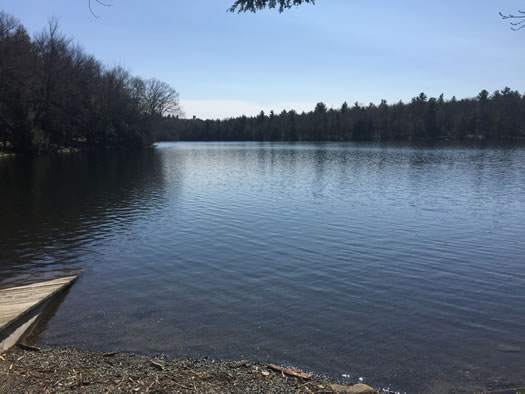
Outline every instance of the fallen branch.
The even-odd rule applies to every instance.
[[[288,375],[305,379],[309,379],[314,375],[311,373],[307,373],[299,369],[295,368],[289,368],[283,367],[273,364],[272,365],[271,363],[266,365],[271,369]]]

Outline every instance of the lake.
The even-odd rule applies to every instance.
[[[52,271],[84,268],[84,273],[48,320],[36,339],[43,345],[71,346],[94,351],[120,350],[145,354],[273,361],[336,377],[354,385],[361,376],[368,385],[410,392],[442,392],[525,385],[525,148],[466,146],[420,146],[369,144],[161,143],[155,148],[137,152],[108,151],[0,159],[0,286],[21,283]]]

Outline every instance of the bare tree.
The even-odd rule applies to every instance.
[[[5,11],[0,11],[0,39],[4,38],[15,30],[20,25],[20,21],[16,18],[11,15],[4,12]]]
[[[169,114],[175,115],[180,113],[179,96],[176,90],[166,83],[155,79],[149,79],[144,82],[143,91],[143,101],[146,113],[151,116],[161,116]]]
[[[505,14],[499,12],[500,17],[505,20],[510,19],[510,23],[512,31],[517,31],[522,29],[525,28],[525,11],[517,10],[518,14],[511,14],[513,13]]]
[[[33,127],[42,126],[44,123],[49,125],[54,119],[56,122],[56,111],[58,107],[54,98],[67,87],[66,80],[67,70],[71,64],[71,60],[69,56],[71,45],[71,39],[67,38],[60,30],[59,23],[57,18],[49,18],[48,25],[41,33],[36,35],[34,41],[35,52],[39,60],[33,88],[34,117],[33,122]]]
[[[286,9],[306,3],[315,4],[315,0],[236,0],[229,10],[231,12],[248,12],[246,11],[255,12],[260,9],[267,8],[274,8],[279,7],[279,12],[282,12]]]

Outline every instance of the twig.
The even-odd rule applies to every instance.
[[[149,392],[150,388],[157,382],[153,381],[146,389],[146,392]]]
[[[125,380],[126,376],[123,376],[119,383],[117,384],[117,388],[121,385],[119,384],[123,384],[121,383]]]
[[[311,389],[306,386],[304,388],[307,390],[309,390],[307,391],[313,394],[315,393],[311,390]]]
[[[513,31],[517,31],[522,29],[525,28],[525,11],[517,10],[520,15],[510,14],[512,13],[506,14],[502,14],[504,13],[499,12],[500,17],[505,20],[507,19],[520,20],[517,22],[510,22],[511,28]]]
[[[174,381],[173,383],[177,386],[183,388],[187,390],[191,390],[191,388],[185,386]]]
[[[150,363],[154,366],[161,370],[164,370],[165,369],[164,365],[163,365],[160,363],[153,360],[150,360]]]

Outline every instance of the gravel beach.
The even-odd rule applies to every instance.
[[[268,364],[255,363],[247,360],[228,362],[207,359],[201,360],[177,360],[160,357],[154,358],[123,353],[93,353],[61,348],[25,348],[15,347],[0,356],[0,392],[7,393],[133,393],[137,392],[144,393],[178,392],[183,393],[368,393],[377,392],[368,386],[360,384],[349,386],[339,385],[323,377],[313,375],[299,370]]]

